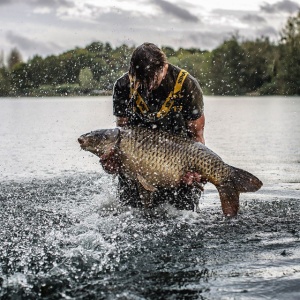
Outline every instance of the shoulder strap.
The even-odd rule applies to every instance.
[[[179,97],[179,93],[180,93],[184,82],[188,74],[188,72],[182,69],[181,69],[178,75],[174,88],[174,90],[170,92],[167,98],[163,104],[160,110],[157,114],[158,119],[159,118],[163,117],[169,112],[172,107],[174,103],[174,100]]]
[[[176,94],[180,92],[182,88],[182,86],[188,74],[188,72],[183,69],[181,69],[178,75],[176,83],[174,89],[174,94]]]
[[[134,89],[130,81],[130,98],[134,101],[135,101],[137,107],[143,115],[147,113],[149,109],[147,105],[141,96],[138,92],[138,91]]]
[[[184,82],[188,74],[188,72],[183,69],[181,69],[178,75],[173,91],[171,91],[165,101],[162,105],[160,109],[156,114],[156,118],[161,118],[165,116],[171,109],[174,103],[175,99],[179,97]],[[132,85],[130,85],[130,97],[136,97],[135,101],[138,109],[139,109],[142,114],[146,115],[149,110],[148,106],[147,105],[141,96],[137,91],[133,89]]]

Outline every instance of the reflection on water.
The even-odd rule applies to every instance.
[[[237,218],[228,221],[222,216],[217,191],[208,183],[201,201],[201,214],[179,210],[167,205],[157,208],[151,219],[145,217],[142,211],[119,206],[115,198],[115,179],[103,173],[95,156],[79,150],[76,139],[80,134],[96,128],[114,126],[109,98],[95,99],[82,99],[4,100],[0,115],[4,125],[0,129],[1,146],[0,151],[1,176],[0,189],[0,297],[4,299],[223,299],[298,299],[300,291],[300,247],[300,182],[299,127],[300,99],[296,98],[220,98],[209,97],[206,101],[206,144],[231,164],[249,170],[262,179],[264,187],[255,194],[241,194],[241,212]]]

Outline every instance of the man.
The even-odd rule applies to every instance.
[[[113,96],[113,112],[117,119],[115,124],[120,127],[125,126],[144,126],[156,130],[163,130],[176,135],[188,136],[199,142],[204,143],[204,130],[205,120],[203,108],[203,95],[199,84],[195,78],[191,76],[188,72],[168,63],[166,56],[157,46],[151,43],[144,43],[135,49],[132,55],[130,63],[129,71],[115,82]],[[201,183],[200,175],[190,171],[182,179],[182,183],[180,187],[172,189],[160,189],[154,196],[154,202],[168,201],[181,209],[194,209],[194,201],[200,198],[201,194],[201,189],[194,187],[194,183]],[[135,206],[138,204],[139,195],[136,182],[130,180],[123,175],[119,173],[119,197],[122,202]],[[117,159],[112,151],[111,155],[101,157],[100,161],[104,169],[109,173],[118,173],[119,168]]]

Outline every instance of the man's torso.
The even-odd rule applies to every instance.
[[[203,102],[201,89],[197,81],[190,75],[185,78],[179,94],[171,98],[172,102],[166,101],[174,90],[180,72],[179,68],[169,64],[168,71],[165,77],[158,88],[150,92],[146,91],[142,86],[137,90],[139,99],[143,105],[137,104],[137,97],[131,98],[132,91],[130,88],[130,81],[127,73],[117,80],[114,89],[114,115],[118,117],[128,117],[128,125],[137,126],[145,126],[151,128],[156,128],[176,134],[181,134],[185,135],[187,132],[186,121],[194,120],[200,117],[203,112]],[[167,107],[171,107],[164,116],[157,113],[162,111],[162,107]],[[147,111],[144,111],[145,106],[147,107]]]

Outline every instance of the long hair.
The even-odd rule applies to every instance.
[[[131,58],[129,70],[129,75],[133,78],[138,81],[147,88],[155,79],[157,73],[162,70],[163,66],[167,63],[167,59],[165,53],[159,48],[155,44],[146,42],[137,47],[134,51]]]

